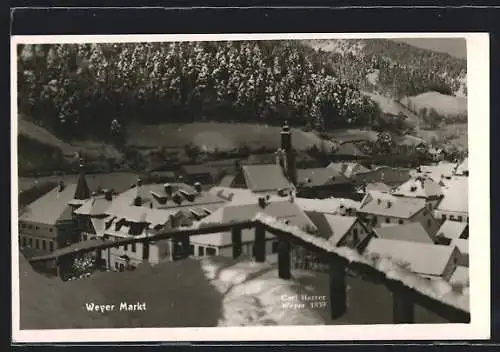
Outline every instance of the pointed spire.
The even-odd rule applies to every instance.
[[[84,172],[84,163],[82,158],[80,158],[80,166],[79,164],[80,171],[76,189],[75,192],[74,199],[83,200],[88,199],[91,197],[91,193],[86,180]]]

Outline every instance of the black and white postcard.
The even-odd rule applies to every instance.
[[[13,341],[18,342],[62,342],[291,340],[442,340],[487,338],[490,332],[489,225],[489,37],[480,33],[404,33],[338,34],[115,35],[103,36],[14,36],[11,41],[12,129],[12,181]]]

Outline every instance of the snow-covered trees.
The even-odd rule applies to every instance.
[[[373,102],[359,94],[356,88],[347,84],[334,74],[331,68],[319,65],[315,54],[298,43],[289,41],[249,42],[234,42],[128,43],[102,44],[26,45],[19,49],[18,73],[20,110],[44,125],[74,136],[91,131],[95,134],[109,134],[109,127],[115,118],[125,125],[132,120],[146,122],[192,121],[206,119],[222,121],[252,121],[278,125],[285,119],[296,125],[308,125],[324,128],[365,123],[374,118]]]

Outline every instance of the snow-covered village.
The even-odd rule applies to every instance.
[[[21,329],[44,329],[366,324],[469,323],[469,228],[466,59],[397,41],[376,39],[359,40],[18,45],[19,116],[18,121],[18,232]]]

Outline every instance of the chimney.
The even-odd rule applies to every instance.
[[[139,177],[137,180],[137,187],[138,187],[142,186],[143,182],[141,178]]]
[[[392,203],[393,202],[389,201],[387,203],[387,208],[391,208],[392,207]]]
[[[381,204],[381,199],[377,199],[377,204],[381,205],[379,204]]]
[[[107,201],[111,201],[112,199],[112,191],[110,190],[105,190],[104,195],[105,193],[105,198]]]
[[[167,183],[164,184],[164,188],[165,194],[166,194],[171,196],[172,194],[172,188],[171,184]]]
[[[182,203],[182,199],[183,197],[179,193],[175,193],[173,196],[173,199],[176,204],[180,205]]]
[[[58,192],[62,192],[64,190],[65,186],[64,181],[60,180],[58,186]]]
[[[266,203],[266,199],[263,197],[259,197],[258,199],[258,203],[259,207],[263,209],[265,208],[267,204]]]
[[[203,192],[202,191],[202,187],[200,183],[198,182],[197,181],[194,185],[195,190],[199,193]]]

